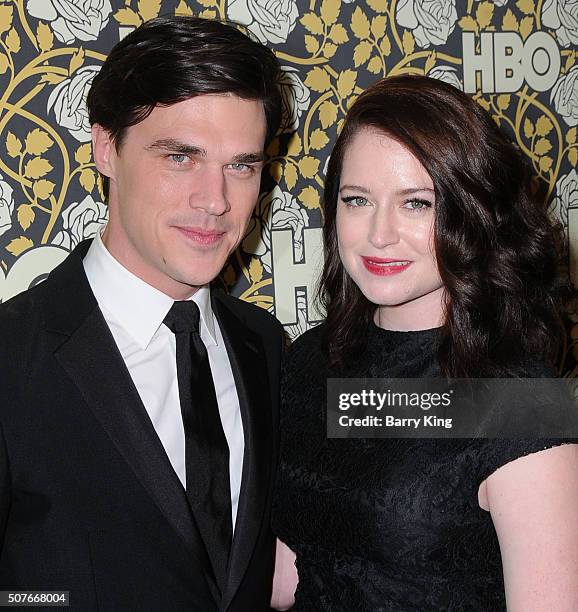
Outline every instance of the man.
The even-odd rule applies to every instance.
[[[90,243],[81,243],[44,283],[5,303],[0,310],[2,393],[0,408],[0,590],[70,591],[70,607],[80,610],[143,610],[248,611],[268,609],[274,542],[268,525],[272,478],[276,457],[276,397],[283,330],[275,319],[260,309],[209,290],[209,286],[241,239],[258,196],[265,144],[277,128],[281,108],[276,84],[278,65],[271,51],[227,25],[190,17],[168,17],[149,21],[115,46],[93,84],[88,99],[95,162],[108,190],[109,220],[105,230]]]

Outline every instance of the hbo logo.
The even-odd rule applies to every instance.
[[[524,43],[518,34],[511,32],[505,33],[481,33],[480,38],[480,52],[476,53],[474,33],[462,33],[463,57],[464,90],[469,93],[476,92],[476,73],[481,72],[482,93],[514,92],[519,90],[522,86],[524,79],[530,87],[536,91],[546,91],[552,87],[559,75],[560,67],[560,52],[554,39],[546,32],[534,32]]]

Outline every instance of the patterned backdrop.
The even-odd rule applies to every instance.
[[[321,318],[312,297],[320,268],[322,212],[319,207],[327,159],[348,107],[363,88],[382,76],[406,73],[430,75],[471,93],[532,162],[538,192],[567,233],[566,265],[571,279],[578,287],[578,192],[576,127],[578,123],[578,2],[574,0],[388,0],[0,0],[0,299],[4,300],[40,281],[80,240],[92,236],[108,214],[90,152],[90,133],[85,103],[86,92],[112,45],[145,20],[164,13],[191,14],[236,21],[275,51],[282,65],[283,119],[279,134],[269,148],[262,193],[245,239],[219,280],[235,294],[275,313],[292,337],[297,336]],[[578,336],[578,308],[573,308],[561,362],[568,375],[574,375],[575,340]]]

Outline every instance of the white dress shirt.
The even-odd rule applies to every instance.
[[[97,233],[84,260],[84,268],[90,285],[157,434],[175,471],[184,487],[186,486],[185,439],[179,398],[176,363],[176,337],[162,322],[174,300],[131,273],[111,255]],[[240,490],[244,447],[244,438],[238,398],[230,363],[220,329],[211,307],[209,286],[201,287],[190,299],[198,305],[200,312],[200,336],[207,349],[223,428],[228,443],[230,456],[229,466],[233,529],[235,525]]]

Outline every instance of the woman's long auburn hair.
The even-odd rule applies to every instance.
[[[399,76],[381,80],[362,93],[350,109],[329,161],[325,185],[324,203],[325,219],[324,231],[325,262],[318,295],[327,313],[324,342],[331,366],[342,368],[364,351],[367,328],[377,306],[367,300],[345,270],[339,256],[336,223],[340,178],[344,154],[352,138],[360,129],[369,128],[390,136],[408,148],[422,164],[433,180],[436,196],[434,234],[434,247],[440,275],[445,288],[444,322],[438,356],[442,374],[452,377],[508,376],[513,365],[526,353],[550,360],[554,357],[560,328],[559,312],[566,289],[559,272],[561,234],[543,207],[531,195],[529,170],[520,153],[502,134],[490,116],[469,97],[449,84],[422,76]]]

